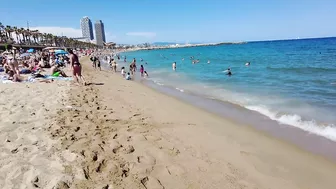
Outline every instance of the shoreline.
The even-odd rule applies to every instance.
[[[112,80],[114,87],[120,94],[118,100],[123,99],[122,103],[130,104],[135,108],[140,108],[139,104],[142,104],[145,113],[149,109],[156,123],[161,123],[167,119],[168,128],[172,130],[177,141],[183,140],[189,144],[185,145],[200,144],[207,146],[205,149],[210,157],[215,158],[213,153],[219,153],[232,158],[231,153],[236,150],[240,151],[240,155],[245,154],[246,147],[249,146],[248,149],[259,149],[257,153],[253,153],[254,155],[268,157],[266,161],[272,161],[273,163],[269,164],[270,168],[276,165],[282,164],[283,168],[287,170],[286,173],[293,173],[292,177],[296,177],[297,175],[301,175],[303,180],[305,174],[310,171],[306,167],[319,167],[325,163],[329,164],[331,169],[335,169],[335,164],[326,158],[307,151],[281,139],[270,134],[259,130],[252,127],[248,124],[241,123],[227,117],[220,116],[214,112],[210,112],[180,99],[174,96],[157,90],[137,82],[127,81],[122,79],[118,73],[117,75],[110,73],[104,73],[106,80]],[[189,125],[184,128],[176,127],[178,124],[171,120],[184,120],[182,125]],[[294,166],[309,163],[301,168],[303,172],[296,172]],[[240,167],[241,169],[255,172],[249,169],[250,165],[247,165],[239,160],[239,163],[234,165],[243,164],[247,167]],[[200,126],[199,120],[206,117],[207,124]],[[155,104],[160,102],[160,109],[155,110],[151,104]],[[151,96],[151,101],[145,101],[143,96]],[[218,139],[215,145],[209,137]],[[256,168],[266,166],[262,161]],[[276,188],[281,185],[267,185],[271,188]],[[303,185],[314,188],[312,184],[308,184],[300,183]],[[291,164],[290,166],[284,166],[282,161]],[[210,124],[214,120],[220,121],[216,124]],[[327,166],[320,170],[326,173]],[[288,186],[288,188],[301,188],[297,186]],[[114,96],[111,89],[107,94]],[[201,128],[205,129],[200,133],[196,131]],[[215,151],[209,150],[215,146],[217,146]],[[162,117],[162,111],[166,111],[166,114]],[[290,178],[286,178],[292,182],[297,182]],[[196,134],[196,138],[189,136]],[[174,109],[174,114],[171,109],[173,105]],[[267,175],[273,175],[270,171]],[[274,157],[274,153],[279,154]],[[239,159],[239,155],[234,157]],[[208,172],[212,171],[209,167]],[[223,148],[223,151],[217,148]],[[252,155],[249,151],[247,154]],[[181,128],[183,132],[179,132]],[[275,157],[283,157],[280,159]],[[332,186],[324,186],[327,188]],[[157,101],[158,98],[162,100]],[[168,132],[169,135],[173,134]]]
[[[336,143],[336,142],[323,136],[318,135],[287,124],[282,124],[258,112],[250,110],[244,107],[229,102],[225,102],[217,99],[212,99],[185,91],[181,92],[172,87],[156,85],[153,81],[145,80],[141,81],[137,81],[163,94],[168,95],[191,105],[235,122],[251,127],[257,131],[263,132],[278,139],[308,151],[314,154],[320,155],[336,163],[336,150],[333,150],[333,147]]]
[[[30,142],[24,142],[29,146],[20,146],[17,153],[10,153],[12,158],[4,158],[6,150],[1,152],[0,165],[3,166],[8,161],[19,161],[24,157],[30,159],[47,157],[52,158],[29,165],[28,171],[20,164],[10,164],[11,173],[6,176],[7,180],[0,176],[0,185],[5,182],[13,185],[5,185],[9,188],[21,186],[32,187],[36,184],[41,188],[51,189],[56,186],[62,188],[101,188],[105,189],[116,188],[160,188],[240,188],[281,189],[316,188],[333,189],[336,165],[325,158],[305,151],[246,125],[218,115],[195,106],[135,81],[128,81],[122,78],[120,73],[114,74],[109,71],[93,71],[88,57],[81,59],[88,87],[66,84],[70,90],[57,82],[57,87],[52,84],[20,84],[8,86],[14,88],[30,86],[19,94],[25,96],[39,96],[29,90],[37,88],[37,94],[48,94],[43,106],[52,108],[52,118],[43,110],[36,113],[35,118],[32,114],[31,103],[37,110],[40,106],[39,98],[19,98],[24,101],[30,100],[26,109],[19,113],[22,119],[34,118],[28,121],[28,128],[20,123],[17,130],[11,131],[10,136],[18,134],[17,138],[10,138],[12,144],[22,142],[20,137],[31,139],[41,136],[46,136],[38,141],[42,148],[31,150]],[[52,139],[53,143],[46,147],[42,144]],[[50,169],[59,172],[59,174],[48,174]],[[13,106],[9,105],[9,110],[14,112]],[[12,95],[9,90],[6,95]],[[1,129],[0,133],[8,131]],[[34,125],[35,129],[30,129]]]

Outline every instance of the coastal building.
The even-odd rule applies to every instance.
[[[87,41],[93,40],[94,38],[93,32],[93,28],[91,20],[90,21],[89,17],[86,16],[84,17],[80,20],[80,22],[82,33],[82,37],[84,37],[88,40]]]
[[[102,21],[100,20],[99,20],[95,22],[95,28],[96,40],[96,44],[99,46],[104,46],[104,44],[106,41],[105,36],[104,25]]]

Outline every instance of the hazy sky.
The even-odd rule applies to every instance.
[[[81,37],[80,18],[87,16],[94,22],[99,19],[104,21],[107,41],[114,41],[120,43],[134,43],[159,41],[176,42],[208,42],[241,41],[261,40],[316,37],[336,36],[336,0],[209,0],[103,0],[66,0],[51,1],[37,0],[2,1],[0,8],[0,22],[6,25],[26,27],[28,21],[31,28],[36,28],[43,32],[59,35],[63,34],[72,37]]]

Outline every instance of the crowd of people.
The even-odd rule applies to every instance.
[[[118,73],[117,65],[118,66],[117,60],[121,61],[120,60],[120,55],[118,54],[107,55],[103,56],[100,54],[94,54],[90,57],[90,61],[91,59],[93,69],[101,71],[101,60],[105,60],[105,62],[107,62],[110,68],[113,73]],[[127,80],[133,80],[137,71],[141,72],[140,73],[140,77],[145,78],[146,78],[149,76],[143,65],[140,65],[139,71],[137,68],[136,60],[135,57],[129,65],[129,69],[127,73],[125,66],[123,66],[120,68],[120,72],[123,78],[124,78]],[[124,56],[124,64],[126,60],[126,56]],[[140,60],[143,61],[143,59]]]
[[[78,84],[80,80],[85,86],[86,83],[81,73],[81,67],[78,56],[71,50],[66,51],[62,50],[57,51],[57,52],[53,49],[39,50],[29,51],[29,54],[27,51],[10,46],[0,56],[0,72],[4,72],[0,75],[2,80],[9,80],[15,82],[27,81],[31,78],[39,78],[46,79],[49,75],[49,78],[56,77],[68,77],[64,69],[68,68],[69,71],[72,70],[74,80],[78,82]]]

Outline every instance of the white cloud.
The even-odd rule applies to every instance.
[[[82,35],[81,30],[79,29],[64,27],[56,27],[50,26],[52,27],[32,27],[28,29],[33,30],[38,30],[42,33],[50,33],[57,36],[62,36],[73,37],[73,38],[77,37],[81,37]]]
[[[141,37],[152,38],[156,36],[156,33],[152,32],[129,32],[125,34],[128,36],[134,36]]]
[[[33,30],[38,30],[42,33],[50,33],[57,36],[65,36],[69,37],[74,38],[82,37],[82,34],[81,29],[72,28],[66,27],[61,27],[51,26],[49,27],[45,26],[42,26],[38,27],[31,27],[28,29]],[[113,35],[109,32],[105,32],[107,42],[112,41],[110,40],[116,39],[116,36]]]

